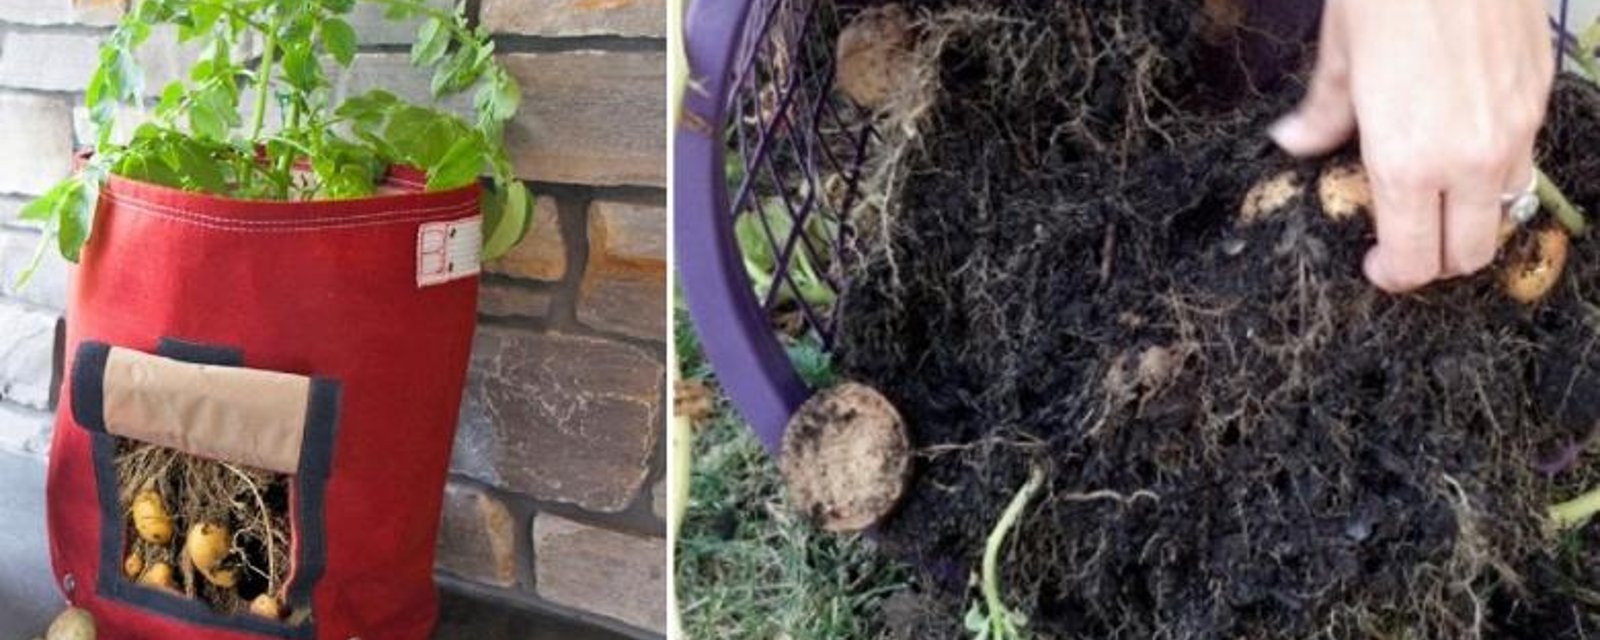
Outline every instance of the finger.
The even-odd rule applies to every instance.
[[[1317,63],[1307,95],[1295,109],[1271,125],[1267,134],[1287,153],[1301,157],[1325,154],[1339,147],[1350,138],[1356,128],[1356,118],[1349,85],[1350,65],[1344,29],[1335,3],[1325,9]]]
[[[1523,186],[1504,188],[1510,171],[1499,166],[1478,171],[1471,171],[1458,174],[1449,190],[1444,196],[1442,275],[1448,277],[1460,276],[1473,273],[1488,265],[1493,260],[1497,247],[1497,238],[1503,213],[1502,194],[1521,190]]]
[[[1380,288],[1395,293],[1413,290],[1437,278],[1441,271],[1441,216],[1439,191],[1428,183],[1413,181],[1393,181],[1374,174],[1375,223],[1379,242],[1366,256],[1364,267],[1367,279]]]

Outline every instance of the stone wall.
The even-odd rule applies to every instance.
[[[446,501],[438,565],[442,582],[489,597],[568,615],[639,637],[662,633],[666,582],[662,513],[666,225],[664,0],[477,0],[467,6],[494,34],[501,59],[525,89],[524,108],[507,132],[517,167],[537,195],[536,226],[522,246],[487,269],[480,305],[480,326]],[[46,456],[55,391],[67,271],[52,252],[30,286],[19,291],[12,284],[37,243],[37,232],[16,222],[16,210],[69,170],[73,150],[91,140],[80,94],[95,64],[97,43],[123,11],[116,0],[0,0],[0,217],[0,448]],[[407,65],[408,28],[384,23],[378,12],[363,9],[355,21],[364,46],[353,69],[336,79],[341,94],[379,86],[416,100],[426,100],[427,77]],[[156,90],[181,73],[188,55],[169,34],[157,33],[142,57]],[[469,98],[448,105],[464,112]]]

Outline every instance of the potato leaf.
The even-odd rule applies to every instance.
[[[531,197],[525,185],[520,181],[513,180],[505,186],[502,193],[486,195],[484,202],[486,211],[484,222],[486,232],[483,256],[485,260],[497,259],[507,253],[524,238],[531,225]]]
[[[414,65],[425,66],[436,64],[445,54],[450,42],[450,32],[442,19],[432,18],[423,23],[419,29],[411,50],[411,60]]]
[[[291,86],[302,91],[308,92],[315,89],[324,84],[322,70],[308,44],[286,46],[282,63],[285,78]]]
[[[431,92],[435,97],[457,92],[473,84],[482,75],[484,64],[475,50],[467,47],[461,47],[442,65],[436,69],[430,85]]]
[[[502,70],[498,70],[490,76],[489,81],[480,86],[474,97],[474,105],[479,117],[480,128],[487,128],[512,118],[520,107],[521,99],[521,90],[516,80]]]
[[[359,35],[346,17],[358,0],[144,0],[130,4],[118,26],[103,41],[84,96],[90,121],[98,131],[94,155],[78,176],[62,181],[22,209],[22,218],[45,229],[44,241],[75,261],[86,243],[100,185],[113,173],[141,181],[241,198],[299,199],[359,197],[373,193],[390,165],[408,164],[426,170],[430,188],[445,189],[473,183],[486,168],[500,187],[485,197],[485,213],[494,219],[486,246],[500,254],[525,234],[530,207],[527,189],[518,181],[504,144],[504,122],[513,117],[522,100],[518,84],[494,59],[494,44],[486,27],[469,23],[459,2],[453,12],[436,8],[423,0],[374,0],[390,19],[416,19],[418,36],[409,51],[415,64],[433,67],[432,91],[442,95],[475,86],[476,123],[442,111],[412,105],[384,90],[346,98],[331,93],[323,57],[349,68],[359,51]],[[178,77],[160,90],[153,120],[139,127],[128,142],[112,141],[113,123],[121,105],[148,106],[138,51],[157,25],[176,28],[187,49],[197,52]],[[260,43],[255,52],[245,52],[244,43]],[[274,105],[280,118],[265,118]]]
[[[83,180],[69,180],[70,186],[55,204],[56,231],[60,253],[66,259],[75,263],[79,261],[82,248],[88,239],[93,203],[86,192]]]
[[[438,163],[429,167],[427,187],[430,191],[457,188],[470,183],[478,178],[484,166],[484,153],[483,146],[476,135],[469,135],[460,138],[451,146]]]
[[[346,21],[336,18],[332,18],[322,23],[320,29],[324,49],[342,66],[348,67],[353,61],[358,45],[357,35],[353,27]]]

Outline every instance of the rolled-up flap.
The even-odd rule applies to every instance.
[[[73,410],[79,425],[118,436],[166,447],[198,456],[291,475],[299,470],[312,392],[312,377],[246,368],[189,363],[102,344],[84,343],[80,348],[74,379]]]

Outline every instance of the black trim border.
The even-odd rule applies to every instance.
[[[111,346],[104,342],[86,341],[80,343],[72,372],[72,410],[75,421],[89,433],[101,514],[101,543],[97,595],[189,624],[292,640],[315,640],[315,612],[312,608],[313,590],[325,571],[327,550],[325,527],[326,485],[331,471],[333,447],[342,403],[342,386],[338,381],[317,377],[312,379],[300,466],[292,478],[293,540],[299,550],[286,594],[290,611],[312,611],[311,615],[298,624],[216,612],[200,602],[140,586],[128,580],[121,571],[123,550],[126,543],[114,461],[118,438],[107,433],[103,412],[104,371]],[[156,355],[185,362],[234,367],[243,366],[242,352],[235,348],[211,346],[162,337]]]
[[[84,342],[79,347],[74,363],[71,380],[73,391],[70,401],[75,422],[83,428],[97,434],[105,434],[107,430],[104,420],[104,375],[110,348],[106,343]]]

